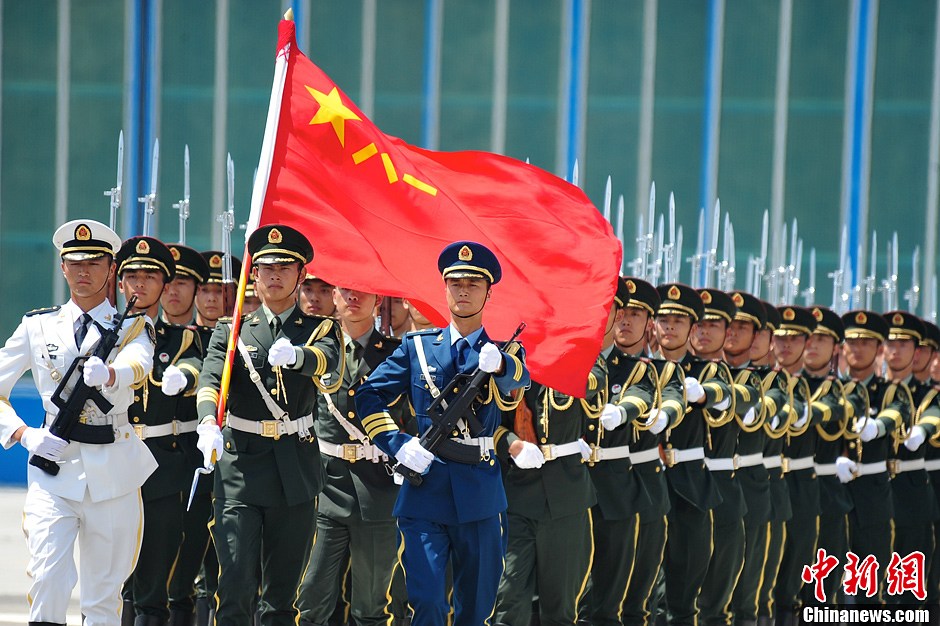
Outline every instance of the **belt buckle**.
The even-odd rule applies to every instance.
[[[738,454],[734,454],[732,458],[732,469],[736,471],[740,468],[740,457]]]
[[[588,460],[589,463],[596,463],[601,462],[601,446],[593,444],[591,446],[591,452],[590,456]]]
[[[781,473],[785,474],[790,472],[790,461],[789,457],[781,455]]]
[[[342,459],[351,463],[355,463],[358,459],[358,455],[357,444],[342,444]]]
[[[542,453],[545,461],[549,461],[554,460],[555,456],[554,457],[553,447],[550,443],[546,445],[539,446]]]
[[[893,477],[901,473],[901,463],[899,459],[887,459],[887,469],[891,477]]]
[[[179,429],[181,422],[175,419],[171,421],[172,429],[172,434],[175,436],[179,434]]]
[[[281,437],[277,429],[279,422],[275,420],[261,420],[262,429],[261,436],[277,440]]]
[[[667,448],[663,450],[664,463],[668,467],[673,467],[677,464],[677,459],[676,450],[671,448]]]
[[[135,432],[139,439],[144,440],[145,438],[144,432],[145,426],[146,425],[133,425],[133,428]]]

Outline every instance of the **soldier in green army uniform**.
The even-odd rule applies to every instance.
[[[932,417],[940,411],[940,401],[935,395],[933,402],[925,403],[927,395],[932,394],[937,383],[931,375],[931,367],[940,349],[940,328],[928,320],[922,319],[925,329],[925,336],[915,352],[913,375],[915,379],[910,387],[922,419],[926,416]],[[934,524],[934,547],[928,559],[929,565],[925,580],[927,591],[926,605],[931,606],[940,605],[940,521]],[[925,450],[925,468],[928,474],[934,494],[934,500],[940,507],[940,443],[936,435],[928,438],[923,446]]]
[[[853,405],[845,400],[844,391],[837,378],[838,354],[844,339],[844,326],[838,314],[825,307],[813,307],[812,312],[816,325],[806,344],[804,356],[804,376],[813,394],[812,409],[816,442],[814,466],[819,487],[820,511],[816,548],[825,548],[829,554],[841,556],[847,552],[847,516],[853,506],[844,483],[851,479],[847,458],[843,456],[845,444],[844,436],[846,425],[856,411]],[[837,603],[842,581],[841,569],[830,574],[823,583],[827,603]],[[820,604],[815,595],[813,585],[804,585],[802,593],[804,605]],[[819,410],[828,419],[816,420]]]
[[[772,337],[782,322],[778,309],[768,302],[762,301],[767,320],[755,335],[750,352],[751,364],[770,389],[764,397],[772,397],[781,409],[771,418],[764,421],[763,432],[766,437],[763,453],[763,465],[767,470],[769,481],[770,508],[763,559],[764,564],[757,583],[757,626],[773,626],[775,615],[774,598],[786,535],[786,524],[793,517],[787,484],[782,467],[782,453],[791,421],[795,414],[790,404],[792,400],[791,379],[787,371],[778,368],[773,349]],[[750,608],[748,602],[740,611],[742,621],[748,619]]]
[[[617,431],[604,430],[600,440],[601,450],[595,450],[594,458],[603,458],[607,451],[604,447],[613,434],[624,430],[628,430],[631,471],[648,497],[638,501],[637,514],[636,546],[620,614],[620,622],[627,626],[642,626],[648,623],[654,607],[651,602],[655,585],[661,571],[667,534],[666,517],[670,507],[668,489],[659,450],[663,431],[680,420],[686,411],[682,370],[672,361],[649,358],[647,339],[653,317],[662,303],[655,287],[643,280],[631,277],[622,281],[625,286],[623,317],[618,325],[617,348],[608,358],[610,373],[619,370],[616,387],[611,386],[612,397],[624,417],[607,426],[629,425]],[[594,578],[608,575],[608,571],[598,569],[598,558],[613,559],[616,555],[600,555],[600,546],[596,546]],[[599,486],[600,469],[609,470],[613,464],[606,461],[591,469],[595,484]],[[615,494],[618,483],[617,476],[608,471],[606,483]],[[592,624],[613,624],[617,622],[599,622],[596,618],[591,620]]]
[[[508,432],[496,443],[496,451],[504,466],[503,480],[507,500],[508,530],[505,566],[499,583],[493,620],[495,624],[529,624],[532,617],[533,595],[538,595],[538,620],[543,625],[575,624],[578,616],[578,605],[587,583],[594,551],[591,508],[598,501],[585,462],[591,455],[591,448],[582,437],[583,433],[597,430],[598,419],[607,399],[607,368],[604,360],[598,357],[585,383],[585,399],[575,398],[533,381],[522,397],[527,409],[522,409],[522,420],[515,419],[516,411],[503,411],[503,425]],[[516,439],[522,439],[534,453],[536,444],[543,459],[535,459],[531,467],[521,453],[510,463],[509,445]],[[613,326],[617,307],[611,307],[606,328]]]
[[[338,286],[334,291],[335,313],[344,333],[345,369],[339,389],[334,393],[324,392],[319,402],[315,428],[327,482],[318,504],[316,541],[298,593],[297,605],[302,625],[326,626],[334,611],[348,560],[350,583],[350,617],[360,626],[386,624],[389,618],[388,606],[393,570],[397,563],[397,530],[392,510],[398,494],[398,486],[388,470],[389,458],[368,439],[356,410],[354,400],[357,389],[373,370],[401,344],[400,340],[385,336],[375,329],[373,311],[383,297]],[[402,431],[417,434],[407,400],[398,399],[391,413]],[[403,599],[404,586],[394,595]]]
[[[247,243],[262,307],[242,320],[228,396],[223,432],[214,421],[231,327],[228,323],[217,324],[205,358],[197,401],[200,422],[198,444],[207,466],[217,461],[214,488],[214,519],[211,530],[220,566],[215,622],[220,626],[249,626],[255,613],[254,590],[260,588],[260,621],[263,626],[294,625],[299,617],[293,601],[312,547],[315,528],[316,499],[324,484],[320,453],[312,433],[318,390],[334,394],[342,383],[344,354],[340,327],[331,319],[303,316],[296,305],[296,290],[303,278],[303,265],[312,259],[313,248],[303,234],[285,225],[267,225],[254,230]],[[332,375],[328,384],[320,381],[325,374]]]
[[[184,451],[178,446],[176,434],[181,426],[176,416],[180,392],[194,389],[200,365],[200,347],[193,332],[181,327],[166,324],[158,318],[160,299],[176,271],[174,259],[165,244],[151,237],[135,237],[125,241],[115,257],[120,288],[126,299],[137,296],[133,311],[158,320],[155,326],[154,368],[147,378],[134,385],[134,400],[128,410],[129,421],[159,464],[157,470],[147,479],[141,490],[145,521],[144,532],[136,568],[125,584],[122,594],[125,606],[121,622],[146,626],[165,623],[169,616],[166,582],[172,570],[182,535],[182,494],[186,471]]]
[[[303,314],[308,315],[333,317],[336,312],[336,306],[333,299],[334,286],[313,274],[311,269],[308,265],[304,271],[304,279],[298,291],[297,304]]]
[[[893,311],[884,314],[890,325],[884,352],[887,380],[905,385],[911,390],[913,411],[905,417],[911,421],[905,423],[907,435],[901,446],[894,444],[889,464],[895,515],[895,537],[893,551],[904,557],[918,551],[925,555],[925,573],[929,570],[934,544],[934,525],[940,515],[925,464],[926,440],[937,434],[940,423],[940,407],[937,403],[937,390],[923,384],[914,377],[915,356],[928,332],[920,319],[904,311]],[[888,597],[889,603],[924,604],[908,590],[901,594]]]
[[[704,316],[704,305],[698,293],[686,285],[670,283],[656,287],[661,299],[654,326],[661,357],[677,362],[684,372],[685,394],[688,405],[685,416],[667,431],[667,441],[664,452],[671,507],[667,517],[669,531],[666,544],[664,565],[666,590],[665,595],[668,623],[672,626],[697,624],[698,614],[697,600],[712,553],[712,509],[721,503],[721,496],[715,481],[704,462],[707,424],[705,410],[725,411],[731,408],[733,391],[729,382],[718,377],[717,364],[698,359],[689,352],[689,338],[694,326]]]
[[[848,442],[848,457],[852,462],[851,469],[855,477],[847,486],[853,501],[853,509],[849,517],[849,539],[851,551],[863,559],[870,555],[874,556],[880,566],[878,592],[871,599],[864,593],[855,595],[855,602],[861,604],[883,604],[885,576],[893,547],[894,523],[894,508],[887,463],[894,440],[895,431],[910,422],[912,407],[910,403],[910,390],[902,383],[888,382],[876,373],[876,360],[889,331],[889,324],[879,313],[858,310],[844,314],[845,338],[844,352],[849,368],[850,381],[845,386],[847,394],[867,394],[869,414],[855,421],[853,431],[858,434],[858,440]]]

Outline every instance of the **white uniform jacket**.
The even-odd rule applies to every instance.
[[[153,325],[147,316],[137,316],[125,320],[116,347],[105,361],[115,371],[115,384],[102,387],[102,394],[114,406],[108,414],[104,414],[90,401],[85,405],[84,422],[93,425],[113,425],[116,442],[105,445],[71,442],[61,456],[59,474],[52,476],[33,466],[28,466],[28,483],[35,483],[52,494],[75,501],[82,501],[86,488],[92,501],[97,502],[121,496],[139,488],[158,465],[146,446],[135,434],[127,419],[127,410],[134,398],[132,386],[143,380],[153,368]],[[11,406],[8,399],[14,385],[26,370],[31,369],[45,409],[45,425],[50,426],[59,410],[50,399],[74,358],[90,353],[101,336],[99,328],[111,328],[118,313],[108,300],[89,312],[95,323],[90,325],[80,350],[75,345],[75,324],[83,312],[71,299],[63,306],[26,315],[0,352],[0,444],[7,449],[14,444],[13,433],[25,423]],[[31,416],[30,425],[38,425],[39,420]]]

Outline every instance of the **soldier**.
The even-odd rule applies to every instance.
[[[410,317],[410,331],[416,331],[427,330],[435,327],[433,323],[412,303],[407,299],[403,299],[402,303],[403,307],[407,310]]]
[[[133,310],[155,320],[156,341],[153,371],[142,381],[134,386],[134,401],[128,409],[129,420],[138,436],[160,465],[141,488],[144,518],[152,521],[145,527],[136,568],[125,584],[123,622],[140,626],[153,626],[166,623],[169,617],[167,586],[182,538],[183,503],[182,494],[187,477],[186,456],[176,440],[181,424],[177,417],[180,392],[195,389],[201,362],[201,346],[196,332],[185,327],[166,324],[158,317],[160,300],[177,270],[170,249],[159,240],[149,237],[133,237],[124,242],[116,257],[118,284],[126,299],[137,296]],[[194,432],[196,423],[190,422]]]
[[[938,407],[936,395],[933,402],[925,405],[926,396],[932,393],[937,383],[932,374],[932,366],[940,350],[940,327],[924,318],[925,336],[915,352],[913,373],[916,380],[912,382],[911,388],[915,400],[922,415],[933,416]],[[927,596],[926,603],[930,605],[940,605],[940,521],[934,524],[934,545],[926,579]],[[925,450],[925,465],[935,496],[935,501],[940,506],[940,443],[932,436],[923,446]]]
[[[443,330],[408,334],[399,348],[377,368],[357,393],[357,409],[369,436],[387,454],[412,471],[424,475],[420,487],[406,482],[401,489],[394,509],[400,533],[400,550],[414,626],[443,625],[450,607],[445,592],[445,571],[448,561],[453,565],[454,624],[483,624],[493,612],[505,549],[507,501],[491,440],[507,437],[508,449],[519,467],[534,467],[545,458],[536,446],[513,437],[500,423],[500,410],[511,408],[502,397],[529,384],[529,376],[515,343],[501,350],[491,342],[482,325],[483,309],[494,285],[502,278],[499,262],[490,250],[476,242],[456,242],[445,247],[438,260],[452,322]],[[419,433],[431,427],[427,411],[434,397],[443,393],[452,400],[450,388],[445,386],[457,372],[469,373],[477,369],[493,374],[482,394],[482,403],[477,409],[474,430],[463,424],[439,451],[440,461],[421,445],[419,438],[400,432],[388,409],[405,392],[416,413]],[[474,454],[459,449],[468,447]]]
[[[30,555],[29,624],[65,624],[71,590],[80,579],[81,610],[88,625],[119,625],[122,608],[120,588],[134,567],[143,527],[139,488],[156,467],[156,461],[128,424],[127,411],[133,399],[132,385],[142,382],[152,369],[154,332],[151,323],[143,314],[126,317],[115,348],[104,360],[92,354],[103,333],[112,329],[118,313],[106,299],[107,285],[115,270],[113,259],[122,241],[109,227],[91,220],[72,220],[57,229],[52,240],[61,256],[61,268],[71,294],[67,304],[27,313],[0,353],[0,441],[5,449],[18,442],[31,454],[56,463],[57,473],[53,475],[30,464],[27,475],[29,485],[24,506],[23,526]],[[87,357],[79,373],[85,385],[96,388],[113,407],[106,412],[93,401],[87,402],[68,442],[56,436],[49,430],[60,410],[52,397],[74,359]],[[28,427],[7,401],[17,380],[30,368],[46,412],[42,427]],[[75,571],[74,548],[77,540],[81,555],[80,572]],[[63,401],[74,391],[65,388]]]
[[[404,305],[404,299],[400,297],[395,297],[389,296],[390,310],[390,324],[391,334],[396,337],[400,337],[412,330],[411,325],[411,318],[408,310]]]
[[[688,286],[672,283],[656,287],[662,302],[657,312],[654,326],[662,357],[677,362],[684,372],[686,397],[689,407],[683,419],[669,429],[664,452],[671,505],[667,518],[670,531],[667,538],[665,563],[666,603],[670,625],[694,625],[698,616],[697,600],[712,552],[712,509],[721,503],[721,495],[704,462],[707,424],[705,410],[725,411],[731,408],[733,391],[727,381],[717,378],[717,365],[697,359],[689,351],[689,339],[694,327],[704,315],[704,304],[698,293]]]
[[[197,312],[197,324],[209,328],[214,328],[218,320],[222,317],[231,315],[231,310],[226,311],[225,306],[233,307],[234,300],[231,288],[224,283],[222,270],[224,253],[220,251],[209,250],[201,253],[209,267],[209,279],[197,286],[195,305]],[[237,278],[241,273],[241,262],[237,257],[231,256],[232,276]]]
[[[334,393],[341,383],[343,351],[340,327],[330,318],[303,316],[296,306],[296,291],[303,278],[303,265],[312,259],[313,248],[303,234],[284,225],[267,225],[253,231],[246,246],[252,257],[252,270],[263,305],[259,310],[244,317],[233,364],[223,433],[215,421],[221,379],[231,326],[227,323],[217,324],[207,351],[196,401],[200,420],[198,445],[207,467],[216,462],[212,535],[219,562],[216,623],[248,626],[254,614],[253,591],[260,587],[260,621],[263,626],[295,624],[298,614],[293,602],[312,544],[315,527],[316,498],[324,486],[319,451],[311,433],[318,390]],[[326,374],[332,375],[328,386],[320,380]]]
[[[315,427],[326,477],[324,491],[319,500],[317,515],[317,538],[299,590],[297,604],[303,625],[326,625],[340,596],[340,585],[348,560],[351,585],[350,617],[360,626],[385,624],[389,617],[387,606],[393,570],[397,562],[396,540],[398,532],[391,512],[399,489],[389,472],[389,458],[366,436],[360,417],[355,411],[354,399],[359,387],[376,367],[400,345],[399,340],[382,335],[374,326],[373,310],[383,297],[338,286],[333,292],[337,318],[344,332],[345,370],[341,385],[335,393],[323,393]],[[415,434],[407,400],[400,399],[393,406],[392,415],[401,430]]]
[[[298,291],[298,304],[303,314],[331,317],[335,316],[336,308],[333,298],[334,286],[313,274],[311,269],[308,265],[304,271],[304,279]]]

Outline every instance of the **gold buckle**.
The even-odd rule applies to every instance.
[[[550,443],[546,445],[541,445],[540,449],[543,455],[545,461],[549,461],[554,460],[555,456],[554,457],[553,447]]]
[[[901,465],[899,459],[887,459],[887,467],[889,474],[893,477],[900,473]]]
[[[145,425],[133,425],[133,428],[135,432],[139,439],[143,440],[145,438],[143,432],[144,434]]]
[[[591,444],[591,452],[590,456],[588,460],[589,463],[596,463],[601,461],[601,446],[593,444]]]
[[[179,434],[179,427],[181,423],[177,420],[172,420],[171,424],[172,426],[171,431],[172,429],[172,434],[175,436]]]
[[[671,448],[667,448],[663,450],[664,463],[668,467],[672,467],[676,465],[677,459],[676,450]]]
[[[781,472],[784,474],[789,473],[790,469],[790,461],[789,457],[781,455]]]
[[[342,459],[351,463],[355,463],[358,459],[357,448],[357,444],[342,444]]]
[[[734,454],[732,458],[732,466],[733,470],[738,470],[740,467],[740,457],[738,454]]]
[[[260,422],[262,426],[261,436],[277,440],[281,437],[278,431],[278,426],[279,422],[274,420],[265,420]]]

